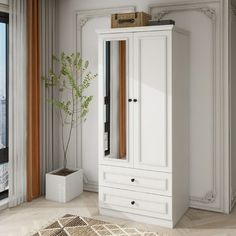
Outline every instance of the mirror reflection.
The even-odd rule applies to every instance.
[[[104,89],[105,93],[104,100],[105,108],[104,106],[105,128],[105,156],[109,158],[126,159],[127,150],[126,139],[127,126],[126,121],[127,114],[126,113],[126,100],[127,102],[126,93],[127,86],[126,79],[126,41],[122,40],[120,41],[107,41],[105,47],[105,78]]]

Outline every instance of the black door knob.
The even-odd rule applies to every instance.
[[[132,99],[128,99],[129,103],[130,102],[134,101]]]
[[[139,100],[135,99],[132,101],[136,102]]]
[[[131,205],[134,205],[135,203],[135,201],[131,201]]]
[[[131,182],[134,182],[136,180],[133,178],[132,177]]]

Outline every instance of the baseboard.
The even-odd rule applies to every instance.
[[[169,228],[174,228],[174,226],[173,222],[169,220],[165,220],[156,218],[143,216],[130,213],[128,213],[117,211],[101,208],[99,209],[100,215],[109,216],[115,218],[125,219],[127,220],[139,222],[143,223],[156,225]]]
[[[235,198],[232,200],[231,207],[230,211],[232,211],[236,203],[236,198]]]
[[[7,197],[6,199],[0,200],[0,211],[3,210],[7,209],[8,207],[9,200]]]
[[[96,182],[91,182],[89,181],[88,183],[84,183],[84,189],[85,191],[94,192],[98,193],[98,183]]]
[[[212,207],[205,205],[207,206],[203,206],[195,204],[190,204],[189,208],[191,208],[201,210],[209,211],[214,212],[223,213],[225,212],[221,209],[216,208]]]
[[[236,203],[236,191],[234,191],[231,197],[231,208],[230,210],[231,212],[234,207]]]

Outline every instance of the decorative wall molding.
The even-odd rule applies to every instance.
[[[213,21],[217,20],[216,19],[216,13],[214,9],[213,8],[205,7],[189,7],[185,7],[185,8],[181,6],[182,7],[177,8],[167,9],[160,11],[158,14],[154,15],[153,14],[153,19],[158,20],[160,20],[167,15],[173,12],[178,12],[189,11],[193,10],[194,11],[199,11],[206,15],[208,17]]]
[[[136,8],[135,6],[126,6],[128,7],[114,8],[95,9],[91,10],[77,11],[75,13],[75,47],[74,51],[79,52],[83,55],[82,44],[82,30],[83,28],[89,20],[97,18],[109,16],[112,14],[119,13],[133,12],[137,9]],[[79,126],[76,131],[77,143],[78,143],[76,153],[80,158],[79,162],[75,165],[79,166],[83,167],[82,156],[82,145],[81,140],[83,129],[83,125]],[[98,182],[92,181],[87,178],[85,174],[84,176],[84,190],[97,192],[98,190]]]
[[[81,18],[79,22],[79,25],[82,29],[84,25],[88,22],[88,18],[84,18],[86,17],[82,18]]]
[[[217,48],[216,39],[219,38],[217,34],[217,28],[216,21],[218,16],[215,9],[208,5],[212,3],[218,3],[221,7],[221,0],[211,0],[205,1],[196,1],[186,2],[171,4],[156,4],[150,6],[150,13],[152,14],[153,18],[159,20],[171,13],[175,12],[198,11],[202,13],[206,16],[211,20],[212,26],[212,57],[213,85],[212,83],[213,89],[213,145],[212,166],[213,170],[212,175],[212,187],[203,197],[191,196],[190,197],[191,202],[200,203],[201,206],[207,204],[211,204],[215,202],[218,193],[216,185],[218,172],[216,166],[216,156],[221,156],[220,151],[216,144],[218,139],[217,134],[219,135],[219,129],[222,129],[219,123],[221,122],[216,123],[217,117],[219,117],[219,111],[221,111],[221,108],[217,107],[216,100],[217,96],[219,96],[219,92],[217,91],[216,78],[217,69],[216,62],[216,56]],[[223,130],[220,130],[220,133],[223,134]],[[155,14],[153,13],[155,9]]]
[[[223,34],[221,26],[216,25],[216,19],[222,26],[222,14],[218,15],[213,7],[209,5],[216,2],[222,8],[222,0],[194,0],[192,1],[188,1],[176,4],[171,3],[150,5],[150,12],[153,13],[153,10],[158,11],[158,14],[153,14],[153,19],[160,19],[164,17],[173,12],[198,11],[202,13],[211,20],[212,24],[212,44],[213,50],[212,54],[213,66],[213,74],[214,102],[213,107],[214,117],[216,117],[216,105],[216,96],[219,96],[220,103],[222,103],[222,94],[216,94],[216,90],[217,90],[215,82],[216,72],[216,37],[220,38],[216,35],[219,26],[220,35],[224,35]],[[120,12],[135,11],[135,6],[120,8],[119,9],[115,8],[103,9],[84,11],[77,11],[75,14],[75,51],[82,53],[82,29],[90,19],[107,16],[114,13]],[[216,191],[217,172],[216,165],[216,156],[222,156],[222,147],[217,149],[216,141],[217,143],[216,138],[214,139],[212,163],[213,168],[212,177],[212,188],[208,191],[201,197],[191,196],[191,201],[200,204],[201,206],[206,205],[210,209],[212,209],[210,204],[215,203],[216,199],[220,195],[219,191]],[[219,127],[218,123],[216,124],[216,119],[214,119],[214,138],[218,134]],[[90,186],[98,184],[91,181],[87,181],[89,182],[85,185],[84,189],[92,189],[88,186]],[[77,132],[77,139],[79,141],[83,130],[79,128]],[[80,152],[79,145],[78,145],[76,153],[78,154]],[[220,45],[222,45],[222,37],[220,40]],[[220,132],[221,135],[223,133],[222,130]],[[223,121],[218,121],[223,124]],[[224,125],[221,124],[221,129]],[[217,125],[217,134],[216,133],[216,127]],[[217,19],[218,16],[221,19]],[[222,81],[219,83],[222,85]],[[223,159],[221,163],[223,165]],[[222,118],[220,115],[220,119]]]
[[[112,14],[119,13],[132,12],[136,10],[135,6],[126,6],[128,7],[114,8],[94,9],[92,10],[78,11],[76,12],[77,26],[77,30],[81,30],[82,27],[91,19],[107,16],[111,15]]]
[[[203,8],[198,9],[213,21],[215,22],[216,20],[216,14],[215,9],[207,7],[203,7]]]
[[[209,204],[215,202],[216,198],[216,192],[212,191],[210,191],[206,193],[204,197],[196,197],[192,196],[191,195],[190,200],[203,203]],[[214,186],[213,187],[214,189]]]

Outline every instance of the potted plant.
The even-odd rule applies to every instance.
[[[67,157],[73,129],[86,120],[86,116],[89,110],[89,106],[92,100],[92,96],[85,95],[86,90],[88,89],[92,80],[97,76],[88,71],[88,61],[83,61],[79,53],[68,55],[62,53],[59,57],[53,56],[53,61],[55,62],[57,70],[55,71],[51,69],[48,76],[42,78],[46,88],[51,87],[56,91],[58,95],[57,98],[49,99],[46,101],[55,107],[58,115],[59,115],[63,154],[64,159],[63,162],[63,167],[46,174],[46,199],[62,202],[68,202],[81,194],[83,190],[83,173],[82,169],[69,168],[67,165]],[[65,134],[65,129],[69,130],[66,136]]]

